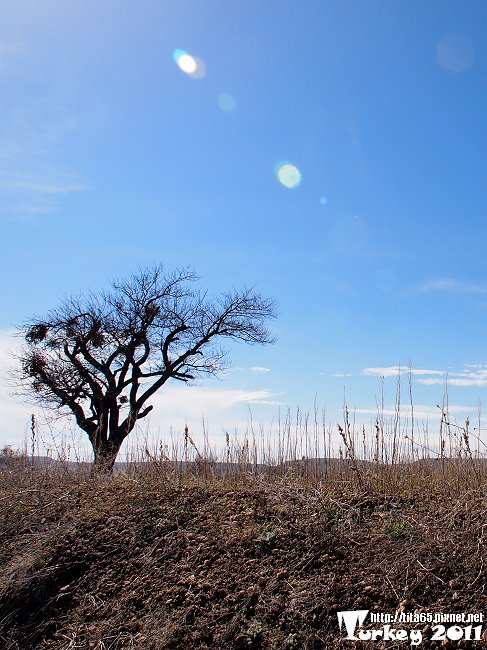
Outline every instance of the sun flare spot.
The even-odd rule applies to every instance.
[[[176,64],[178,64],[179,59],[183,56],[187,54],[188,53],[184,50],[180,49],[177,49],[173,51],[173,59]]]
[[[189,75],[193,75],[197,68],[197,64],[195,59],[189,54],[183,54],[178,60],[178,64],[181,70]]]
[[[288,162],[281,162],[276,165],[276,175],[280,183],[284,186],[289,189],[295,189],[300,185],[302,178],[301,172],[299,170],[296,166]]]
[[[218,105],[221,110],[228,113],[234,113],[237,107],[237,103],[233,95],[229,93],[223,92],[218,95],[217,100]]]
[[[193,78],[199,79],[204,77],[206,74],[206,66],[200,59],[191,55],[184,50],[180,49],[176,49],[173,53],[173,59],[182,72]]]
[[[475,48],[473,44],[469,39],[462,35],[448,35],[441,39],[437,46],[436,51],[438,64],[447,71],[454,73],[461,73],[466,71],[473,65],[475,57]]]

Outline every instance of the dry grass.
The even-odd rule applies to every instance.
[[[379,416],[369,434],[355,424],[346,407],[340,429],[342,444],[335,454],[332,449],[332,429],[316,414],[287,414],[270,435],[250,430],[241,442],[227,435],[223,450],[211,450],[205,430],[199,442],[187,429],[181,441],[140,449],[140,456],[112,478],[91,476],[86,466],[61,463],[41,469],[27,455],[5,458],[0,470],[0,643],[9,650],[92,648],[101,649],[136,648],[152,650],[175,648],[333,648],[348,646],[338,629],[336,611],[355,609],[378,611],[486,612],[487,468],[469,423],[455,428],[443,412],[437,444],[432,445],[427,431],[418,432],[418,425],[399,414],[388,421]],[[422,648],[435,647],[426,630]],[[462,647],[487,647],[483,640]],[[391,641],[386,648],[404,647]]]

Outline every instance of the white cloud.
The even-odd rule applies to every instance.
[[[487,379],[448,378],[447,383],[452,386],[462,387],[466,387],[477,386],[482,387],[487,386]],[[445,380],[436,379],[430,378],[418,379],[418,382],[422,384],[427,385],[444,384]]]
[[[366,368],[362,370],[362,375],[368,376],[395,377],[401,373],[402,369],[399,368],[399,366],[391,366],[389,367],[374,367]]]
[[[270,368],[255,366],[253,367],[251,367],[251,371],[255,373],[265,373],[270,372]]]
[[[451,377],[459,377],[471,379],[487,379],[487,370],[479,370],[475,372],[460,372],[450,373],[448,381],[451,383]]]
[[[413,406],[414,419],[441,419],[442,413],[441,409],[436,406],[422,405],[417,404]],[[379,414],[389,417],[393,417],[397,415],[397,411],[395,407],[389,407],[380,410],[376,408],[358,408],[354,409],[354,413],[365,415],[377,416]],[[448,413],[452,416],[473,413],[477,412],[477,407],[458,405],[448,405]],[[412,410],[410,404],[401,404],[399,411],[401,418],[411,417]]]
[[[19,204],[19,205],[0,207],[0,215],[28,215],[49,214],[55,211],[55,207],[49,202],[41,202],[43,203],[29,204]]]
[[[89,185],[73,170],[66,168],[63,163],[63,147],[67,135],[76,131],[79,121],[59,98],[45,93],[42,86],[36,86],[37,90],[32,97],[25,98],[14,92],[7,94],[1,108],[0,151],[0,187],[2,194],[0,213],[14,216],[25,214],[29,215],[54,212],[58,202],[69,194],[89,190]],[[20,55],[26,49],[22,44],[6,42],[0,39],[0,77],[12,75],[23,62]],[[25,73],[29,79],[29,71],[24,69]]]
[[[172,428],[182,431],[186,422],[192,431],[200,431],[203,417],[214,440],[217,433],[226,430],[232,432],[238,427],[241,436],[247,427],[251,407],[271,408],[270,420],[276,406],[280,404],[276,399],[277,395],[267,389],[257,390],[231,389],[196,386],[190,387],[180,384],[172,384],[155,396],[151,401],[154,406],[151,416],[151,430],[168,431]]]
[[[362,369],[362,374],[368,376],[395,377],[401,374],[402,375],[446,375],[448,372],[441,370],[432,370],[426,369],[410,368],[407,366],[403,366],[395,365],[397,366],[381,367],[374,367]]]
[[[4,330],[0,332],[0,411],[2,414],[0,425],[0,448],[7,444],[18,446],[23,439],[30,416],[32,412],[32,407],[27,406],[11,395],[12,383],[8,373],[15,367],[15,360],[12,355],[19,351],[19,340],[15,338],[13,330]]]
[[[437,291],[454,293],[459,294],[483,294],[487,292],[487,287],[482,286],[450,278],[443,277],[425,283],[417,288],[417,292],[421,293],[425,293]]]
[[[269,418],[264,414],[264,419],[271,420],[276,406],[280,405],[277,394],[267,389],[249,390],[234,388],[221,388],[221,381],[216,387],[209,384],[189,387],[181,383],[169,383],[149,401],[154,407],[149,418],[140,421],[139,430],[148,431],[150,435],[156,435],[158,431],[168,435],[171,430],[182,432],[187,422],[192,432],[201,432],[203,417],[208,426],[212,445],[219,440],[224,430],[234,432],[237,427],[240,435],[245,434],[250,414],[250,407],[270,408]],[[20,340],[14,336],[14,330],[2,330],[0,334],[0,411],[2,415],[0,422],[0,448],[6,444],[10,444],[17,448],[22,445],[29,425],[31,415],[34,411],[39,422],[45,421],[42,412],[38,407],[23,403],[20,398],[15,398],[11,395],[12,381],[9,377],[9,370],[15,367],[16,361],[11,355],[20,351]],[[52,428],[56,431],[70,431],[60,419]],[[72,429],[77,430],[73,423]]]
[[[353,373],[345,372],[338,372],[333,374],[333,376],[338,378],[345,377],[352,377],[353,375]],[[322,374],[324,374],[323,372]]]
[[[66,174],[55,173],[45,174],[32,174],[26,175],[9,172],[4,168],[0,168],[0,173],[2,177],[0,181],[0,188],[3,192],[2,202],[0,206],[0,214],[17,217],[49,214],[56,211],[57,203],[61,198],[70,194],[82,192],[89,190],[88,184],[77,179],[66,177]]]
[[[175,413],[201,416],[204,411],[209,409],[221,412],[240,404],[251,403],[260,403],[264,400],[270,400],[276,395],[267,389],[257,390],[229,389],[215,389],[198,386],[188,387],[181,384],[172,384],[158,393],[152,401],[154,407],[166,412],[171,411]]]
[[[465,364],[465,368],[480,368],[474,372],[467,370],[456,372],[416,368],[409,369],[407,366],[395,366],[371,368],[365,368],[361,373],[366,376],[395,377],[411,374],[413,376],[418,377],[417,382],[427,386],[447,384],[451,386],[464,387],[471,387],[475,386],[482,387],[487,386],[487,367],[482,364]]]
[[[89,189],[87,185],[77,182],[64,182],[44,180],[20,180],[2,181],[0,184],[0,188],[16,191],[40,194],[65,194],[75,192],[85,191]]]

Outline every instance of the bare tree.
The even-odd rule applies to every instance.
[[[124,281],[112,281],[110,290],[64,300],[58,309],[50,311],[45,318],[34,318],[19,330],[26,343],[20,356],[19,382],[23,392],[42,404],[74,417],[78,425],[88,436],[93,449],[96,469],[111,471],[121,446],[138,421],[146,417],[153,407],[147,402],[169,380],[188,382],[198,377],[214,375],[227,366],[227,352],[217,344],[223,339],[239,340],[251,344],[264,344],[274,342],[265,322],[275,316],[275,303],[249,289],[229,291],[212,300],[194,288],[195,274],[187,269],[166,273],[161,265],[140,271]]]

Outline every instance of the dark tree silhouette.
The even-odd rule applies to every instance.
[[[111,471],[121,445],[137,423],[153,409],[148,400],[169,380],[187,382],[202,376],[215,375],[227,366],[227,352],[218,345],[224,339],[238,340],[251,344],[264,344],[274,342],[265,322],[275,316],[275,303],[249,289],[229,291],[212,300],[194,288],[195,274],[188,269],[166,273],[161,265],[140,271],[124,281],[112,281],[110,290],[64,300],[58,309],[50,311],[45,318],[36,318],[19,329],[26,343],[20,356],[19,382],[23,393],[34,397],[36,401],[74,417],[78,425],[88,436],[94,452],[96,470]]]

